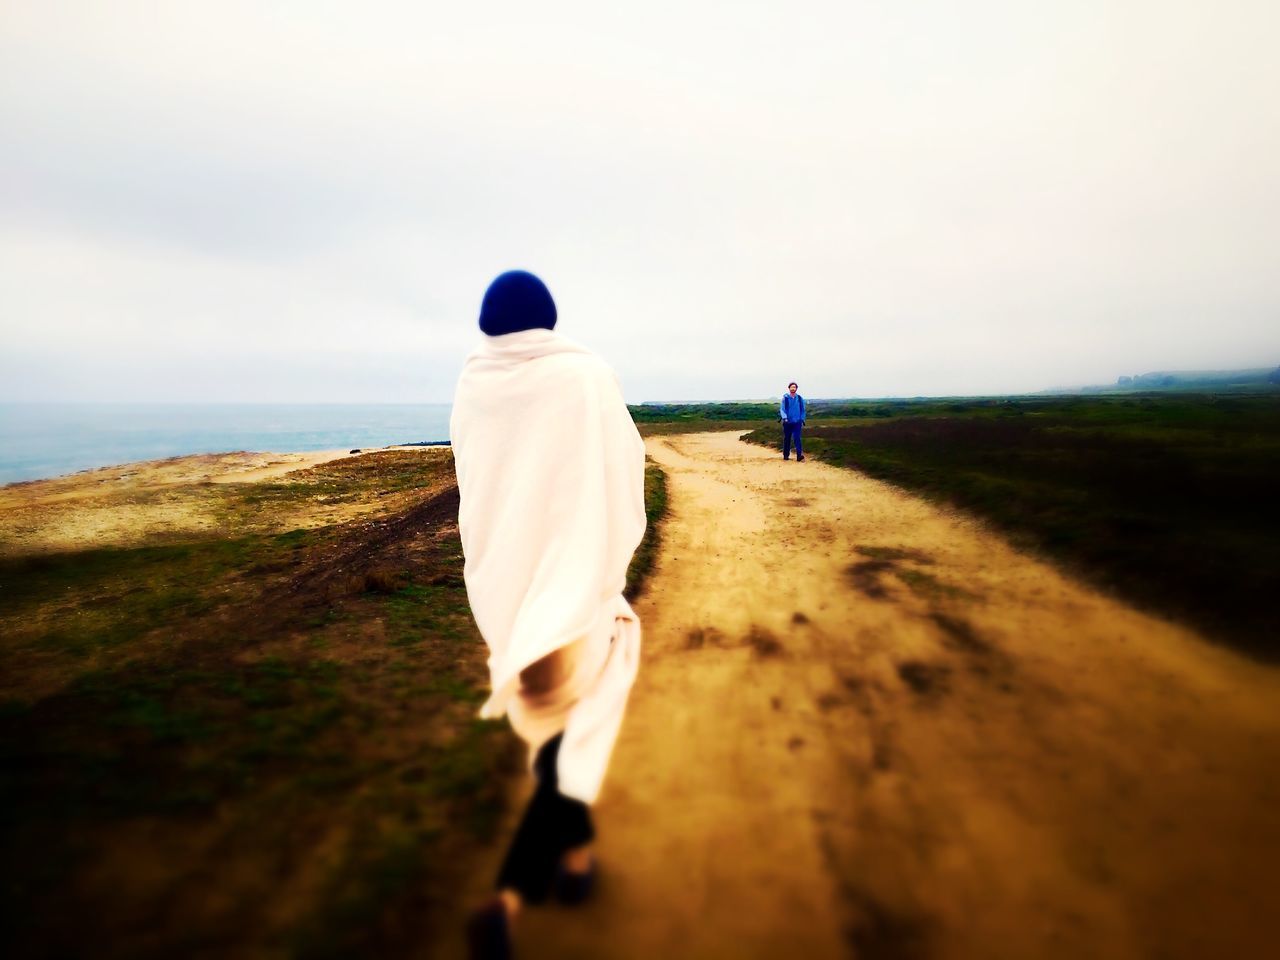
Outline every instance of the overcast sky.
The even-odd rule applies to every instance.
[[[791,378],[811,397],[997,393],[1097,382],[1156,369],[1268,366],[1280,363],[1280,6],[1270,0],[993,2],[577,3],[64,2],[0,0],[0,400],[445,401],[477,332],[478,304],[491,277],[516,266],[542,275],[560,306],[559,330],[599,351],[618,371],[629,401],[777,396]]]

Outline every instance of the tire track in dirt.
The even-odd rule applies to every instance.
[[[636,605],[644,626],[644,661],[598,815],[602,876],[596,902],[578,911],[549,908],[525,912],[516,936],[520,957],[1186,957],[1264,955],[1280,901],[1271,875],[1280,850],[1280,674],[1069,580],[1044,563],[1017,552],[979,524],[861,475],[812,462],[799,464],[718,433],[651,438],[648,451],[667,471],[670,511],[650,589]]]

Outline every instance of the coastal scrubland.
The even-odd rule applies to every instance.
[[[402,955],[431,938],[438,907],[495,829],[522,753],[506,726],[474,718],[487,684],[485,653],[466,602],[451,455],[436,449],[377,452],[254,481],[253,463],[236,463],[245,482],[225,483],[227,459],[190,458],[8,488],[0,509],[0,643],[6,666],[0,685],[0,828],[4,878],[4,942],[8,956],[169,956],[197,954],[307,956]],[[662,504],[662,472],[650,464],[645,481],[655,531]]]
[[[813,458],[853,470],[776,462],[774,404],[688,407],[637,417],[651,454],[644,481],[650,528],[627,580],[646,630],[645,662],[600,814],[609,890],[574,926],[556,912],[531,916],[525,937],[578,955],[648,956],[727,945],[775,953],[810,943],[809,956],[991,956],[1091,950],[1102,956],[1245,955],[1264,942],[1273,899],[1263,879],[1275,858],[1274,669],[1224,647],[1271,659],[1264,611],[1276,577],[1277,399],[1273,396],[1119,396],[813,404],[806,441]],[[0,848],[5,880],[3,943],[7,955],[133,957],[214,954],[311,957],[431,954],[454,935],[461,892],[482,889],[522,771],[521,748],[504,726],[474,719],[486,687],[485,654],[466,607],[450,453],[440,448],[376,452],[299,469],[246,453],[141,464],[0,489]],[[673,861],[689,881],[672,889]]]

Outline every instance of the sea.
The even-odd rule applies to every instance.
[[[0,484],[58,476],[98,467],[191,454],[242,451],[297,452],[330,449],[366,449],[406,443],[447,441],[450,404],[221,404],[1,403],[0,408]]]

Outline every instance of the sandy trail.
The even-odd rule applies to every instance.
[[[671,511],[651,589],[637,606],[645,627],[645,659],[598,815],[602,877],[596,902],[576,913],[553,907],[526,913],[516,938],[521,957],[1186,957],[1266,955],[1280,902],[1273,872],[1280,849],[1280,673],[1208,644],[1189,631],[1132,610],[1013,550],[981,525],[855,473],[811,462],[800,465],[720,433],[651,438],[648,451],[667,470]]]

